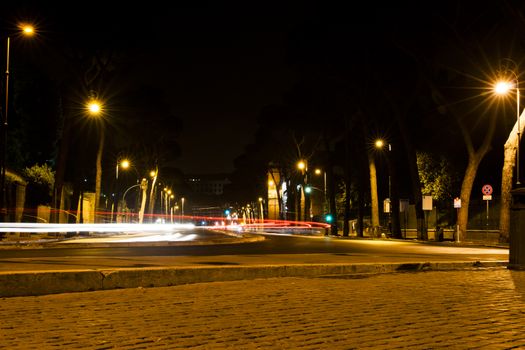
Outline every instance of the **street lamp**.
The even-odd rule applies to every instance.
[[[391,225],[392,200],[391,197],[391,175],[389,170],[388,181],[388,216],[389,232],[391,233],[392,230]],[[375,142],[375,147],[382,150],[385,145],[385,141],[381,139],[377,139]],[[391,152],[391,144],[389,143],[387,144],[388,148],[388,152]],[[391,159],[387,159],[388,163]]]
[[[125,170],[129,168],[130,164],[129,160],[125,159],[124,159],[120,161],[117,159],[116,168],[116,174],[115,191],[115,195],[113,199],[111,214],[111,221],[113,221],[113,216],[115,208],[116,209],[118,213],[119,193],[118,185],[119,167],[120,167]],[[94,108],[96,109],[95,105]]]
[[[99,143],[96,160],[96,178],[95,197],[95,201],[92,212],[94,223],[96,220],[95,214],[99,206],[101,189],[102,161],[102,156],[104,145],[104,129],[102,126],[100,129],[100,136]],[[87,103],[86,107],[88,114],[93,117],[100,117],[103,113],[103,105],[99,100],[92,96]]]
[[[261,197],[258,198],[260,209],[260,222],[261,224],[264,223],[264,213],[263,202],[263,198]]]
[[[323,211],[328,212],[327,208],[328,210],[327,191],[326,172],[320,169],[321,168],[316,168],[314,172],[316,174],[314,175],[321,176],[319,175],[323,174],[323,202],[324,200],[323,207]]]
[[[181,199],[181,223],[183,222],[184,218],[183,219],[184,215],[184,205],[185,199],[183,196]]]
[[[10,36],[7,36],[6,47],[6,60],[5,83],[5,104],[3,112],[1,130],[2,128],[2,151],[0,159],[0,185],[1,189],[0,198],[0,207],[4,222],[7,217],[6,194],[5,182],[6,172],[7,142],[8,117],[9,97],[9,81],[10,59]],[[35,31],[33,26],[29,24],[22,24],[18,26],[23,36],[30,36],[34,35]]]
[[[517,129],[517,136],[516,159],[516,185],[520,185],[519,166],[519,161],[520,139],[520,93],[518,75],[514,71],[510,71],[514,76],[515,80],[514,82],[504,81],[499,81],[495,84],[494,88],[494,92],[499,95],[507,95],[514,87],[516,90],[516,107]]]
[[[310,193],[311,192],[307,190],[308,178],[308,168],[307,161],[305,160],[300,160],[297,164],[297,168],[302,172],[300,173],[304,176],[303,179],[303,184],[301,184],[302,189],[303,187],[304,197],[304,221],[307,221],[307,218],[309,210],[309,196],[306,195]],[[301,206],[299,202],[299,213],[300,211],[300,206]]]
[[[124,159],[120,161],[117,160],[116,169],[116,179],[118,180],[119,167],[120,167],[125,170],[129,168],[130,167],[130,163],[128,159]]]

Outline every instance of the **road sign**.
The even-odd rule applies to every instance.
[[[432,211],[433,207],[432,196],[423,196],[422,204],[422,208],[423,210],[427,210]]]
[[[461,208],[461,199],[457,197],[455,198],[454,199],[454,208]]]
[[[488,200],[486,201],[492,200],[492,196],[490,195],[483,195],[483,200]]]
[[[493,191],[493,189],[491,185],[487,184],[485,184],[482,188],[482,194],[487,195],[491,195]]]

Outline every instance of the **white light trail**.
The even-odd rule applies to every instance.
[[[177,230],[188,230],[192,229],[196,226],[192,224],[106,224],[55,224],[33,223],[0,223],[0,232],[32,232],[36,233],[53,232],[94,232],[103,233],[126,232],[139,232],[143,233],[152,232],[171,232]]]

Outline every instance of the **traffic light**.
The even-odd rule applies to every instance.
[[[326,214],[325,216],[325,220],[327,223],[331,223],[333,219],[332,214]]]
[[[226,214],[224,215],[230,215],[230,210],[226,209],[224,213]]]

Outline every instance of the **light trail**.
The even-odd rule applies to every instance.
[[[0,223],[0,232],[22,232],[45,233],[59,232],[63,233],[72,232],[91,232],[104,233],[127,232],[138,232],[142,233],[153,232],[171,232],[177,230],[190,230],[194,228],[195,224],[127,224],[123,223],[101,224],[59,224],[25,223],[14,223]]]

